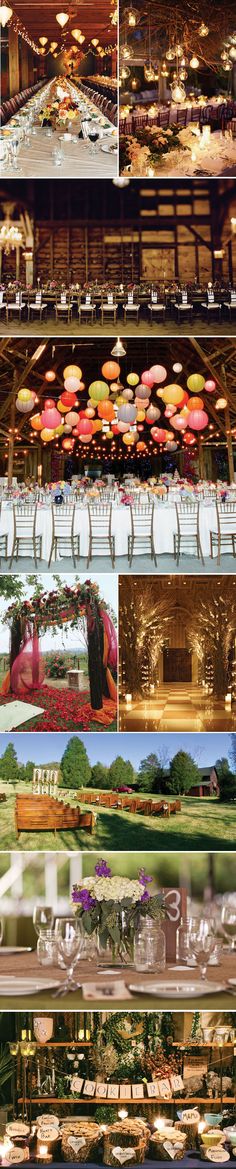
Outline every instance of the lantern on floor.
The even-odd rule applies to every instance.
[[[205,383],[205,391],[207,391],[209,393],[213,393],[216,389],[216,381],[215,383],[214,379],[207,379]]]
[[[184,393],[181,386],[174,384],[169,384],[163,391],[163,400],[165,404],[176,405],[181,405]]]
[[[129,386],[134,387],[139,384],[139,376],[134,372],[132,372],[127,375],[127,379],[126,379]]]
[[[188,419],[188,425],[194,430],[201,431],[199,430],[205,429],[208,424],[209,419],[207,413],[203,410],[195,410],[189,412]]]
[[[160,384],[164,382],[167,376],[167,370],[161,365],[154,365],[154,366],[150,368],[150,374],[153,379],[153,384]]]
[[[110,360],[103,364],[102,369],[102,373],[105,379],[112,381],[118,378],[120,374],[120,367],[118,363],[114,361]]]
[[[205,384],[205,380],[203,376],[198,373],[194,373],[188,377],[187,382],[187,386],[191,393],[196,393],[201,392],[204,388]]]
[[[98,379],[91,383],[88,391],[89,397],[93,399],[95,403],[104,400],[109,397],[109,386],[103,381]]]

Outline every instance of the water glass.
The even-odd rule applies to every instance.
[[[50,906],[41,906],[35,905],[33,913],[33,922],[35,929],[36,933],[40,938],[40,935],[44,934],[48,929],[51,930],[53,926],[54,917],[53,908]]]

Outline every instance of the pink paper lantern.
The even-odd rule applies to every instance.
[[[161,365],[154,365],[154,366],[150,368],[150,374],[153,380],[153,383],[158,384],[160,384],[164,382],[167,376],[167,370]]]
[[[206,412],[202,410],[196,410],[194,411],[190,411],[188,415],[188,426],[193,430],[199,431],[206,428],[209,420],[208,416]]]
[[[60,425],[62,421],[60,412],[54,407],[49,409],[43,410],[42,415],[42,424],[43,428],[54,430]]]
[[[69,377],[65,379],[65,384],[64,382],[65,390],[69,392],[75,393],[80,390],[79,389],[81,384],[79,378],[78,378],[74,376],[69,376]]]
[[[141,383],[152,388],[154,384],[154,379],[152,375],[150,370],[149,370],[142,372],[141,379]]]
[[[165,430],[154,426],[154,427],[151,428],[151,434],[155,441],[161,443],[167,442],[166,441],[167,436],[169,432]]]
[[[204,388],[207,392],[212,393],[216,390],[216,382],[212,379],[207,379],[205,383],[205,387]]]
[[[165,417],[170,418],[176,413],[177,409],[177,407],[175,406],[167,405],[165,410],[164,413]]]
[[[80,419],[77,426],[79,437],[87,435],[92,434],[92,422],[90,419],[86,418],[80,418]]]
[[[184,431],[187,427],[189,423],[189,422],[186,418],[182,417],[179,415],[175,416],[177,417],[172,418],[172,425],[175,430],[180,431]]]

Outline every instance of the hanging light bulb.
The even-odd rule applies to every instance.
[[[149,64],[144,66],[144,74],[145,80],[150,81],[151,81],[155,80],[156,74],[155,68],[154,67],[151,62]]]
[[[56,14],[56,19],[61,28],[63,29],[67,23],[69,19],[69,15],[63,12],[58,12],[60,13]]]
[[[230,73],[232,66],[229,60],[223,63],[223,70]]]
[[[170,47],[167,51],[166,54],[166,58],[169,62],[170,61],[174,60],[175,56],[175,52],[173,48]]]
[[[123,189],[129,185],[130,181],[130,179],[125,177],[120,176],[112,180],[113,184],[114,185],[120,189]],[[113,354],[116,351],[112,350]]]
[[[58,45],[58,43],[56,42],[51,42],[50,46],[50,50],[53,54],[54,53]]]
[[[127,44],[124,44],[120,49],[120,55],[121,59],[126,60],[128,60],[133,57],[134,53],[134,51],[132,47]]]
[[[39,42],[44,48],[48,42],[48,38],[43,36],[39,38]]]
[[[180,104],[185,100],[186,96],[186,91],[184,86],[181,81],[178,79],[172,83],[170,87],[171,89],[172,97],[175,104]]]
[[[236,60],[236,48],[233,46],[232,46],[229,51],[229,56],[233,62],[234,61]]]
[[[175,56],[178,57],[182,57],[183,53],[183,46],[179,43],[178,43],[174,46],[175,50]]]
[[[8,22],[11,18],[13,11],[11,7],[3,3],[0,8],[0,24],[4,29]]]
[[[164,61],[162,66],[161,71],[162,76],[167,77],[169,76],[169,73],[166,64],[166,62]]]
[[[96,48],[99,44],[99,39],[95,37],[91,40],[91,44]]]
[[[221,54],[221,59],[222,61],[226,61],[227,59],[227,54],[225,50],[223,50]]]
[[[79,39],[79,44],[83,44],[85,40],[85,34],[84,36],[81,32]]]
[[[179,73],[179,77],[180,81],[185,81],[187,79],[188,75],[187,70],[185,69],[181,69]]]
[[[193,55],[191,59],[190,60],[190,67],[193,69],[198,69],[199,65],[199,60],[197,56]]]
[[[203,38],[209,35],[209,29],[207,25],[206,25],[204,21],[202,21],[199,27],[198,32],[199,36]]]
[[[127,66],[123,65],[121,68],[120,73],[120,78],[122,82],[128,80],[128,79],[130,76],[130,70]]]
[[[77,28],[75,28],[71,30],[71,33],[75,40],[78,41],[81,34],[81,30]]]

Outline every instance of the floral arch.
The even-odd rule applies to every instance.
[[[100,596],[97,584],[87,580],[84,584],[77,583],[73,588],[63,583],[51,592],[41,592],[31,600],[18,601],[9,607],[4,619],[10,628],[10,667],[8,675],[3,684],[2,693],[10,691],[19,698],[30,691],[40,689],[44,675],[44,666],[39,643],[40,634],[57,627],[71,628],[80,626],[87,641],[91,708],[95,711],[102,711],[104,699],[110,699],[115,705],[116,696],[117,639],[115,630],[105,602]]]

